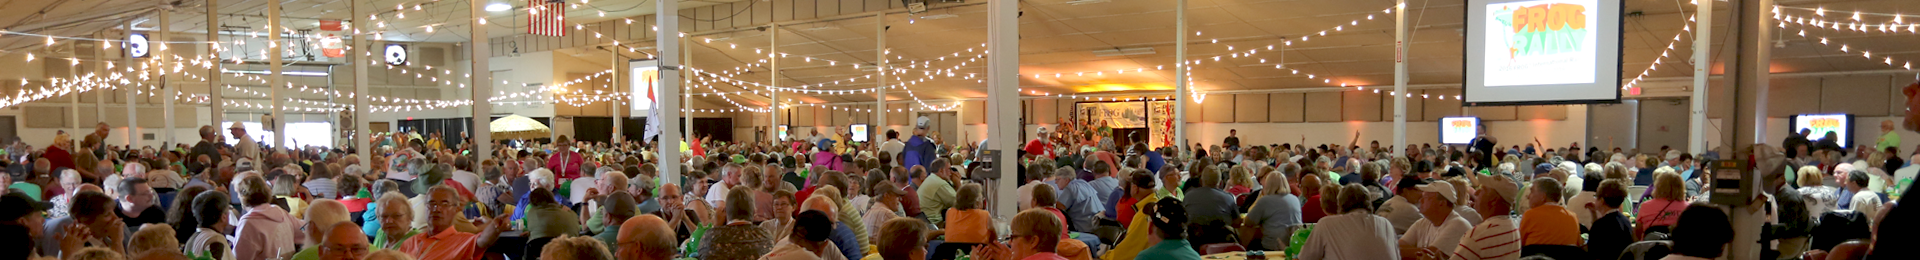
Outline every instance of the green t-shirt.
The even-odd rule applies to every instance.
[[[1888,132],[1883,134],[1876,143],[1877,150],[1881,151],[1885,151],[1889,147],[1898,147],[1901,143],[1900,136],[1895,132]]]
[[[1193,250],[1189,242],[1185,240],[1164,240],[1159,243],[1143,250],[1139,253],[1136,259],[1156,259],[1179,260],[1198,260],[1202,258],[1197,252]]]

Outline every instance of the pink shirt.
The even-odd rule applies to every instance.
[[[584,162],[584,156],[576,152],[570,151],[558,151],[550,156],[546,166],[551,171],[555,174],[556,180],[566,180],[578,178],[581,173],[581,166]],[[555,185],[559,184],[556,181]]]

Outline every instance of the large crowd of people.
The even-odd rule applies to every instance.
[[[655,151],[648,141],[576,142],[566,136],[497,149],[486,160],[476,160],[469,140],[445,140],[439,133],[375,135],[374,149],[284,148],[255,143],[237,123],[228,130],[242,141],[230,146],[214,126],[202,126],[199,143],[165,148],[109,146],[109,125],[101,124],[76,144],[63,132],[43,149],[17,142],[5,150],[8,188],[0,199],[0,235],[21,243],[0,243],[5,259],[690,259],[1045,260],[1202,259],[1201,255],[1240,252],[1296,259],[1708,259],[1724,257],[1732,243],[1759,243],[1764,258],[1854,259],[1911,256],[1912,249],[1880,246],[1900,239],[1881,234],[1910,230],[1912,213],[1896,206],[1920,169],[1902,158],[1891,121],[1882,128],[1895,140],[1843,149],[1830,138],[1806,141],[1805,133],[1789,137],[1782,150],[1761,145],[1737,158],[1672,150],[1507,144],[1482,135],[1469,145],[1303,144],[1250,144],[1233,135],[1216,144],[1196,143],[1149,148],[1142,140],[1119,140],[1104,126],[1061,124],[1024,142],[1006,177],[987,178],[975,144],[946,142],[930,134],[922,117],[908,134],[888,130],[878,142],[852,142],[846,132],[793,136],[777,142],[727,142],[695,137],[680,151]],[[1760,192],[1746,208],[1709,203],[1719,182],[1704,161],[1746,159],[1760,175]],[[1762,241],[1736,241],[1732,216],[1763,215]],[[667,179],[657,169],[660,164],[677,165],[681,178]],[[661,152],[686,154],[677,162],[657,162]],[[1015,181],[1016,190],[995,190],[1000,181]],[[1018,213],[994,214],[1010,202]],[[995,201],[1009,191],[1017,201]]]

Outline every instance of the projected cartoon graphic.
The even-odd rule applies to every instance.
[[[1590,83],[1595,82],[1594,62],[1598,41],[1595,32],[1588,27],[1598,23],[1594,8],[1597,0],[1547,0],[1503,3],[1486,5],[1488,30],[1484,54],[1487,62],[1484,76],[1488,86],[1503,86]]]

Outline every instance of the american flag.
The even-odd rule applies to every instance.
[[[553,36],[558,37],[566,35],[564,20],[565,14],[565,2],[562,0],[528,0],[529,24],[527,33],[537,35]]]

